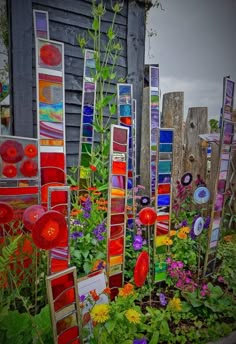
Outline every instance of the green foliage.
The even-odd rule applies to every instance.
[[[35,316],[36,317],[32,316],[28,313],[19,313],[16,309],[15,311],[11,311],[4,309],[1,311],[0,318],[0,342],[8,344],[12,343],[16,344],[45,343],[49,344],[53,344],[51,324],[49,311],[49,307],[47,306],[42,309],[40,313]]]
[[[221,240],[218,246],[217,255],[219,262],[217,273],[218,276],[222,276],[224,280],[227,284],[229,289],[233,291],[234,295],[236,295],[236,246],[234,241],[230,242],[222,240]]]

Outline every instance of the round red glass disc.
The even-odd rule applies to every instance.
[[[0,224],[5,224],[9,222],[13,219],[14,215],[14,213],[13,209],[8,203],[4,202],[0,202]]]
[[[137,259],[136,264],[134,270],[134,280],[135,284],[137,287],[141,287],[145,282],[149,269],[149,257],[147,252],[145,251],[144,251],[140,253]]]
[[[145,207],[140,211],[138,215],[141,223],[144,225],[153,225],[155,223],[157,216],[157,215],[154,209],[150,207]]]
[[[35,223],[32,230],[32,238],[36,246],[42,249],[48,250],[54,248],[58,246],[64,246],[68,239],[68,234],[67,223],[64,216],[60,213],[56,211],[50,210],[41,215],[39,219]]]
[[[22,218],[25,228],[29,230],[31,232],[35,223],[39,218],[42,214],[46,212],[46,208],[40,205],[33,205],[26,209],[23,214],[23,218]]]
[[[40,57],[44,64],[51,66],[56,66],[60,64],[62,60],[62,56],[60,50],[55,46],[51,44],[45,44],[40,50]]]

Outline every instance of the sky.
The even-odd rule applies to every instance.
[[[222,105],[223,83],[223,77],[230,75],[231,80],[236,81],[236,0],[160,0],[161,4],[158,8],[153,8],[149,11],[147,19],[146,49],[145,63],[150,64],[159,64],[160,68],[160,83],[161,95],[169,92],[184,91],[184,113],[185,118],[189,107],[208,106],[208,119],[214,118],[218,119]],[[236,108],[236,91],[235,89],[234,108]],[[155,33],[150,37],[151,32]]]

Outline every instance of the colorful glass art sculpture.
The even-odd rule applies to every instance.
[[[112,293],[112,297],[113,299],[118,292],[118,288],[123,287],[123,279],[125,258],[125,237],[126,219],[127,193],[128,162],[128,128],[121,126],[111,125],[110,164],[109,182],[108,199],[108,213],[107,226],[108,230],[107,247],[107,269],[109,280],[109,287],[113,288]]]
[[[153,208],[149,207],[145,207],[140,211],[138,215],[141,223],[144,225],[153,225],[155,222],[157,218],[157,216],[156,212]]]

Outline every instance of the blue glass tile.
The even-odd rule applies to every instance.
[[[127,185],[128,189],[132,189],[133,185],[133,183],[132,179],[128,179]]]
[[[173,141],[173,131],[169,130],[160,130],[160,143],[172,143]]]
[[[159,146],[159,151],[162,152],[172,152],[172,147],[173,149],[172,144],[165,144],[161,143]]]
[[[87,137],[92,137],[93,131],[93,127],[90,125],[84,125],[83,128],[82,132],[82,136]]]
[[[84,105],[83,110],[83,114],[86,115],[93,115],[93,106]]]
[[[119,85],[119,94],[120,96],[125,95],[129,95],[131,92],[131,86],[129,85]]]
[[[158,183],[170,183],[171,181],[171,175],[169,174],[159,174],[158,177]]]
[[[132,160],[130,157],[128,160],[128,170],[132,170],[133,166],[132,165]]]
[[[160,206],[165,206],[170,205],[170,195],[160,195],[159,197],[158,195],[157,201],[157,205]]]
[[[165,160],[161,161],[159,161],[158,166],[158,173],[170,173],[171,171],[171,161]]]
[[[120,116],[122,117],[127,116],[131,116],[131,105],[127,104],[128,105],[120,105]]]
[[[83,118],[83,125],[86,124],[92,124],[93,122],[93,116],[88,116],[84,115]]]

